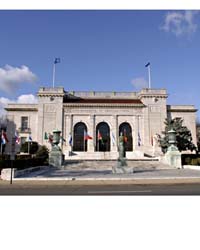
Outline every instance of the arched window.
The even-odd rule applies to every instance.
[[[74,127],[73,146],[73,151],[87,151],[87,140],[84,140],[84,130],[87,134],[87,129],[86,125],[82,122],[77,123]]]
[[[110,151],[110,129],[107,123],[106,122],[102,122],[98,124],[96,128],[96,151],[101,151],[105,152],[106,151]]]
[[[125,150],[127,151],[131,151],[133,150],[132,137],[132,130],[130,124],[126,122],[125,122],[121,124],[120,123],[119,130],[119,134],[120,136],[121,132],[124,137],[125,145]]]

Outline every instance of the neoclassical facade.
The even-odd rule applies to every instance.
[[[94,91],[82,92],[73,92],[65,91],[63,87],[49,88],[43,87],[38,90],[38,104],[9,104],[6,108],[8,121],[7,134],[11,142],[17,130],[23,143],[30,134],[32,139],[42,145],[50,146],[49,142],[44,138],[45,133],[51,133],[55,129],[61,130],[64,140],[60,143],[66,159],[116,159],[118,155],[118,139],[121,132],[126,139],[126,144],[127,158],[143,157],[145,153],[151,155],[155,147],[156,143],[154,139],[156,134],[161,135],[165,126],[163,121],[167,118],[182,117],[186,126],[191,130],[193,141],[196,145],[196,108],[192,105],[167,105],[167,93],[165,89],[143,89],[139,92],[98,92]],[[12,145],[8,145],[6,151],[11,150]],[[86,140],[86,135],[93,138]],[[155,150],[159,153],[159,147]],[[14,149],[17,151],[19,146]]]

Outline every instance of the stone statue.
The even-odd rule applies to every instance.
[[[114,173],[125,174],[129,173],[133,173],[133,169],[127,166],[127,164],[125,156],[125,148],[124,137],[121,131],[119,138],[119,146],[118,144],[119,155],[116,166],[113,166],[112,168],[112,172]]]
[[[119,138],[119,159],[121,159],[125,157],[125,149],[124,140],[124,136],[123,136],[121,131]]]

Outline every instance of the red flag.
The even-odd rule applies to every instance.
[[[92,139],[92,138],[84,129],[84,140]]]
[[[98,140],[102,140],[102,136],[99,130],[98,131],[98,136],[97,134]]]
[[[128,139],[126,135],[126,129],[124,129],[124,141],[125,143],[129,140]]]
[[[6,132],[5,133],[2,129],[2,133],[1,137],[3,144],[10,142],[9,141],[7,137]]]

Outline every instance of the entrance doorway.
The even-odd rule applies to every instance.
[[[104,152],[106,151],[110,151],[110,129],[107,123],[106,122],[102,122],[98,124],[96,128],[96,151]]]
[[[87,151],[87,140],[84,140],[84,130],[87,134],[87,126],[82,122],[77,123],[74,127],[73,146],[73,151]]]
[[[124,137],[125,147],[125,151],[133,151],[133,145],[132,140],[133,142],[132,135],[132,130],[130,124],[126,122],[125,122],[121,124],[120,123],[119,130],[119,134],[120,136],[121,132]]]

